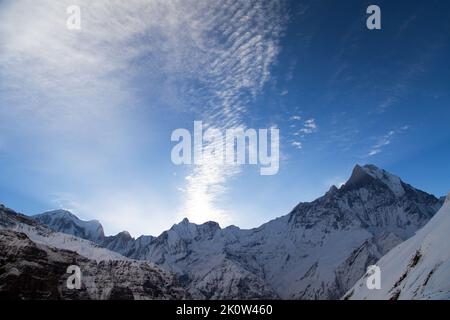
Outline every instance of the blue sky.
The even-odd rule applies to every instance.
[[[299,201],[310,201],[321,195],[333,184],[339,185],[346,180],[355,164],[373,163],[398,175],[408,183],[441,197],[449,191],[450,164],[450,3],[446,1],[236,1],[100,1],[94,4],[89,1],[7,1],[0,2],[0,169],[0,203],[30,215],[54,208],[70,209],[82,219],[100,219],[109,235],[126,229],[136,236],[142,234],[158,234],[186,216],[197,223],[215,219],[223,226],[234,224],[244,228],[254,227],[275,217],[287,214]],[[172,131],[178,128],[192,129],[194,119],[222,129],[234,126],[257,128],[277,127],[280,131],[281,168],[276,176],[260,176],[258,166],[245,166],[232,169],[211,164],[200,167],[174,165],[170,159]],[[371,4],[380,5],[382,15],[382,30],[369,31],[366,27],[366,7]],[[73,4],[81,5],[81,31],[66,29],[66,7]]]

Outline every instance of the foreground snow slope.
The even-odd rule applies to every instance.
[[[393,300],[400,299],[450,299],[450,193],[443,206],[435,216],[414,236],[394,248],[377,263],[381,270],[381,290],[368,290],[366,284],[366,276],[359,280],[356,284],[347,294],[345,298],[350,299],[389,299]]]

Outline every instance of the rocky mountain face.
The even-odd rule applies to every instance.
[[[4,207],[0,205],[0,299],[140,299],[184,299],[188,296],[174,275],[161,269],[153,264],[148,262],[132,260],[98,246],[86,240],[52,231],[29,218]],[[69,289],[67,285],[68,278],[71,274],[66,271],[70,265],[77,265],[82,272],[80,289]]]
[[[381,288],[377,290],[369,290],[366,284],[367,280],[367,275],[361,278],[345,296],[344,299],[374,299],[378,300],[417,299],[427,299],[446,300],[450,299],[450,252],[448,246],[448,241],[450,226],[450,193],[443,206],[435,216],[415,235],[393,249],[378,261],[376,265],[380,268],[381,276]]]
[[[269,222],[256,229],[242,230],[236,227],[220,228],[217,223],[210,222],[200,225],[192,224],[186,219],[156,237],[142,237],[135,240],[125,233],[95,241],[98,244],[132,258],[150,261],[179,275],[183,284],[194,298],[218,299],[251,298],[328,299],[338,299],[364,275],[367,266],[374,263],[391,249],[411,236],[428,222],[442,204],[440,200],[405,183],[400,178],[372,165],[355,167],[349,180],[340,188],[333,187],[322,197],[312,202],[301,203],[289,214]]]

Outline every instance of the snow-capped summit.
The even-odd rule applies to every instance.
[[[189,222],[188,218],[184,218],[181,222],[172,226],[169,231],[172,231],[178,235],[183,238],[190,237],[192,237],[196,235],[197,227],[198,226],[194,224]]]
[[[73,213],[68,210],[62,209],[57,209],[55,210],[48,211],[36,216],[50,216],[53,218],[65,218],[69,219],[78,220],[78,216],[77,218]]]
[[[187,219],[189,218],[184,218],[180,223],[173,225],[169,231],[171,234],[175,234],[179,237],[183,239],[188,239],[200,237],[210,237],[214,235],[217,231],[221,229],[217,222],[209,221],[204,223],[200,225],[192,223]]]
[[[365,165],[364,167],[363,165],[363,170],[373,177],[378,179],[387,185],[392,192],[398,196],[403,196],[405,192],[404,187],[403,189],[403,184],[400,178],[392,174],[391,174],[384,170],[379,168],[374,165]]]
[[[96,242],[101,241],[104,237],[104,233],[103,228],[99,221],[96,220],[86,221],[81,220],[76,216],[69,211],[65,210],[55,210],[46,212],[33,216],[33,219],[41,223],[46,225],[53,230],[73,235],[82,238]]]
[[[372,179],[382,183],[390,189],[396,196],[400,197],[405,194],[403,183],[400,178],[384,170],[379,168],[374,165],[363,165],[365,166],[356,165],[354,169],[350,178],[344,185],[347,189],[352,188],[357,188],[368,184]]]
[[[327,192],[326,195],[332,195],[336,193],[336,191],[337,193],[339,189],[334,185],[333,184]]]

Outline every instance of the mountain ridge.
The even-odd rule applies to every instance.
[[[364,274],[367,265],[374,263],[391,249],[411,236],[429,221],[440,206],[439,199],[405,183],[398,177],[373,165],[357,166],[346,183],[339,188],[333,187],[324,195],[313,201],[300,203],[288,214],[271,220],[256,228],[242,229],[235,227],[221,228],[215,221],[202,224],[194,224],[184,219],[156,237],[147,236],[139,242],[122,234],[108,237],[108,241],[99,244],[133,259],[150,261],[180,276],[192,297],[212,299],[247,298],[257,297],[299,299],[338,299]]]
[[[361,165],[357,164],[353,169],[351,175],[345,183],[339,188],[334,185],[331,185],[329,190],[322,196],[312,201],[306,202],[301,202],[295,206],[290,212],[285,215],[289,215],[291,213],[300,205],[304,203],[310,203],[323,197],[331,195],[343,190],[346,191],[356,186],[360,186],[362,182],[367,181],[366,178],[376,180],[378,179],[374,176],[376,169],[382,174],[386,174],[397,179],[399,183],[411,187],[410,185],[405,183],[398,177],[372,164]],[[67,213],[70,217],[74,219],[79,223],[97,223],[101,229],[103,234],[100,238],[107,238],[116,237],[124,233],[130,233],[125,230],[120,232],[115,235],[104,236],[102,223],[96,219],[88,220],[83,220],[70,211],[63,209],[54,209],[38,214],[30,216],[34,219],[52,228],[60,230],[60,226],[54,226],[51,222],[43,221],[43,216],[50,216],[60,212]],[[200,226],[207,224],[217,224],[220,229],[235,228],[239,230],[255,230],[266,224],[283,216],[283,215],[271,219],[258,226],[250,228],[241,228],[235,225],[231,225],[223,228],[215,221],[207,221],[203,223],[193,223],[186,217],[177,223],[175,222],[168,230],[170,230],[179,225],[185,223]],[[157,236],[144,234],[137,236],[131,236],[130,234],[131,239],[136,240],[142,237],[156,238],[166,231],[166,229]],[[446,195],[438,198],[431,194],[429,194],[443,203],[445,201]],[[394,192],[402,192],[398,190]],[[95,241],[95,239],[91,239],[90,240]]]

